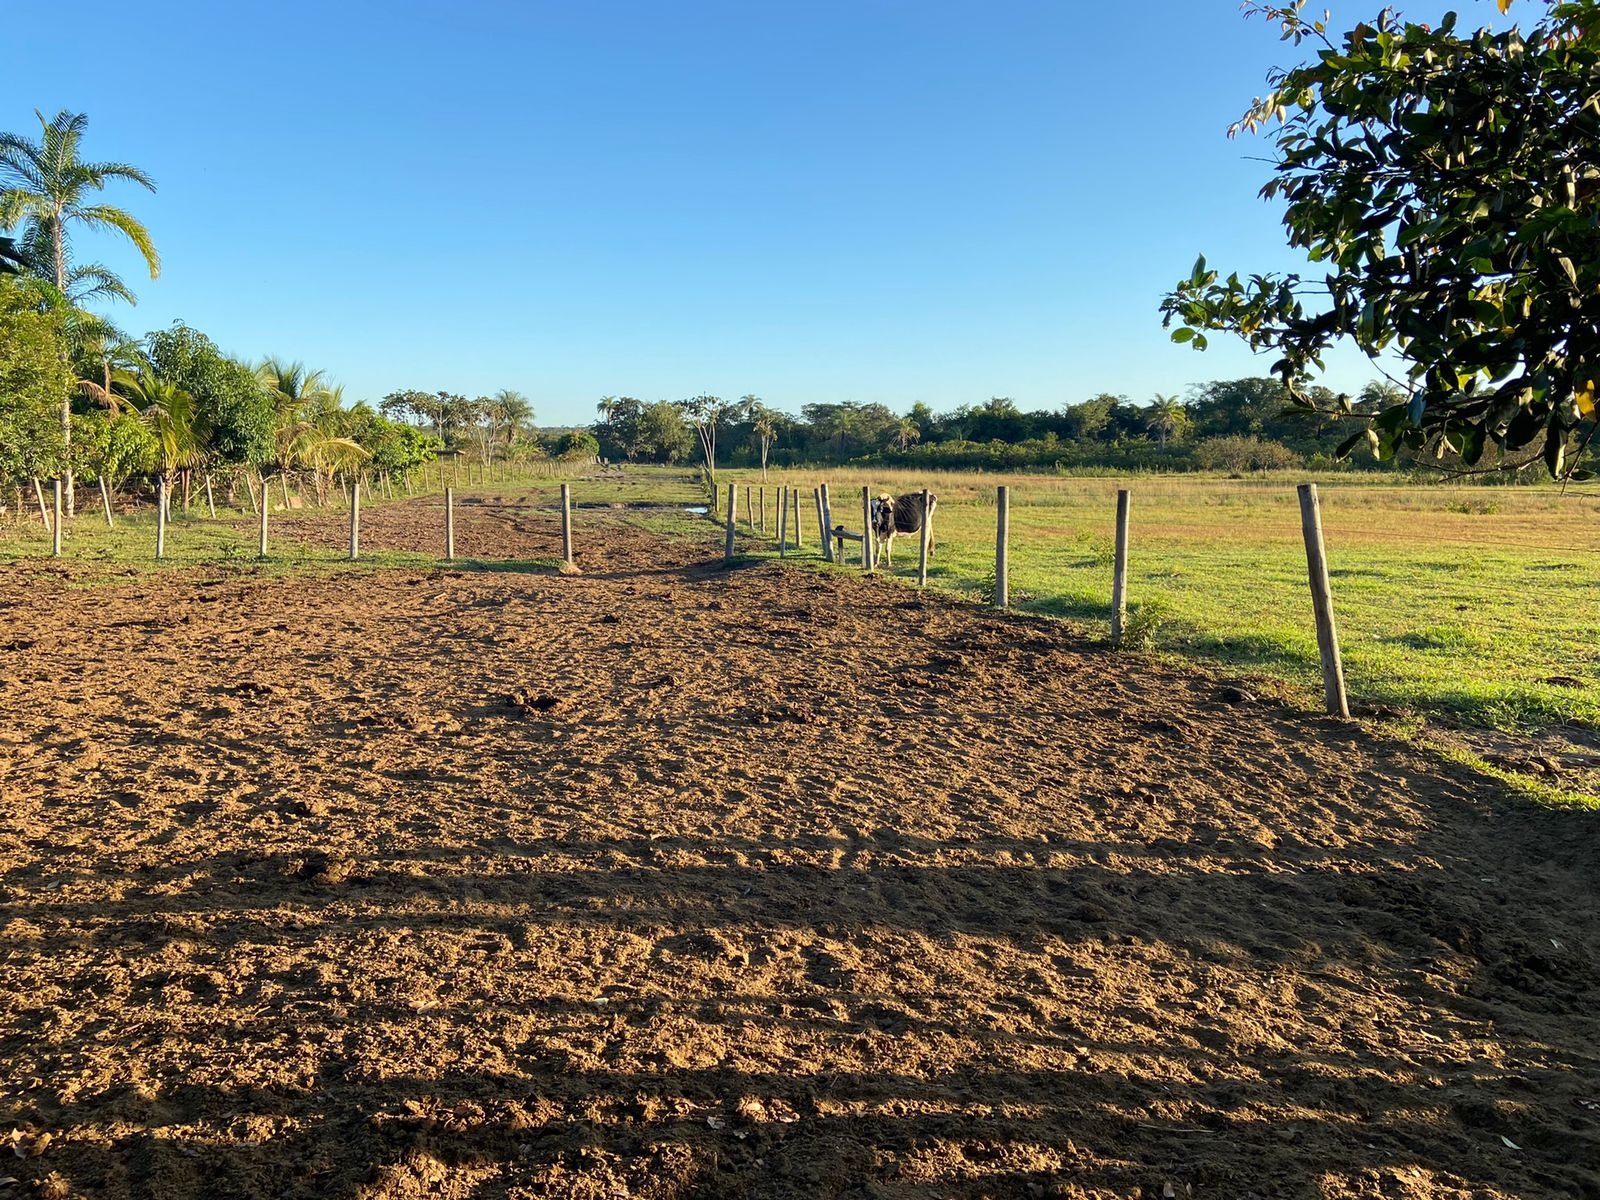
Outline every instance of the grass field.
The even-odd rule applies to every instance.
[[[1600,497],[1589,489],[1389,486],[1343,476],[1321,480],[1323,517],[1348,684],[1357,701],[1449,712],[1470,723],[1510,729],[1600,723]],[[1068,618],[1103,636],[1109,619],[1116,489],[1132,486],[1130,604],[1159,610],[1155,647],[1286,681],[1309,692],[1320,684],[1295,485],[1303,475],[1242,480],[1207,477],[1148,477],[1131,480],[885,472],[772,472],[769,481],[798,483],[806,489],[805,527],[815,526],[809,488],[825,479],[833,490],[836,520],[858,529],[861,486],[899,493],[929,486],[941,500],[935,524],[939,544],[929,582],[980,594],[993,573],[996,485],[1011,488],[1011,600],[1017,608]],[[896,573],[911,577],[916,568],[916,538],[897,541]],[[727,473],[723,479],[756,482],[754,473]]]

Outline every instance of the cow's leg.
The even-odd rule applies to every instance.
[[[885,566],[892,571],[892,548],[895,535],[891,529],[885,540],[886,544],[885,559]]]

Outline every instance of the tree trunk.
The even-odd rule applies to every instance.
[[[75,517],[75,495],[74,476],[70,466],[71,436],[71,387],[61,401],[60,417],[63,440],[63,463],[62,476],[67,518]],[[66,295],[66,269],[62,214],[59,207],[54,214],[53,231],[55,280],[57,291]],[[71,368],[67,349],[63,347],[61,361],[64,368]]]
[[[113,527],[113,516],[109,493],[103,471],[99,476],[99,487],[103,504],[105,520],[108,528]]]
[[[281,490],[285,511],[289,510],[290,506],[290,501],[286,471],[280,471],[280,478]]]

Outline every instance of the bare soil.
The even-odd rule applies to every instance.
[[[1536,808],[1404,744],[1226,691],[1220,680],[1080,645],[1062,627],[862,579],[763,565],[721,570],[708,543],[657,539],[618,514],[583,513],[578,577],[513,567],[271,575],[222,568],[91,582],[73,569],[0,575],[0,1197],[1079,1197],[1600,1197],[1600,1041],[1596,817]],[[553,519],[467,517],[468,553],[510,561],[553,554]],[[437,535],[436,517],[397,505],[367,515],[368,545]]]

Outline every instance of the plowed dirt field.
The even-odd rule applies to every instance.
[[[88,587],[87,567],[0,574],[0,1197],[444,1197],[1600,1197],[1600,824],[1592,814],[1543,810],[1403,744],[1227,691],[1206,675],[1082,646],[1063,627],[861,578],[765,565],[722,570],[712,541],[661,539],[618,513],[580,513],[579,576],[515,567],[559,552],[548,514],[464,514],[458,537],[496,568],[258,574],[244,567],[141,573]],[[367,514],[364,544],[434,543],[437,522],[392,505]]]

